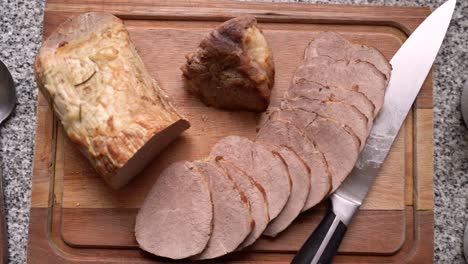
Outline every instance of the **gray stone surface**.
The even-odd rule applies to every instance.
[[[16,84],[18,99],[16,109],[10,119],[0,126],[0,162],[3,171],[7,216],[9,243],[9,250],[11,263],[25,263],[30,203],[30,193],[32,162],[35,128],[35,110],[37,91],[33,71],[33,59],[40,44],[40,39],[42,29],[43,1],[32,1],[0,0],[0,58],[11,71]]]
[[[450,27],[443,45],[435,64],[434,81],[434,151],[435,173],[434,181],[435,195],[435,251],[434,262],[439,263],[464,263],[462,242],[464,229],[468,219],[468,131],[462,120],[460,109],[460,97],[463,85],[468,79],[468,0],[459,0]],[[387,5],[419,5],[426,4],[434,8],[445,2],[441,0],[426,1],[422,0],[410,1],[386,0]]]
[[[435,263],[463,263],[461,240],[468,213],[468,132],[462,121],[459,104],[462,85],[468,77],[468,0],[458,0],[457,10],[440,54],[436,62],[434,90],[435,94],[435,205]],[[4,174],[4,182],[7,213],[10,258],[12,263],[25,263],[30,201],[30,191],[35,120],[35,103],[37,96],[37,89],[33,76],[33,58],[40,44],[44,1],[28,0],[23,1],[3,0],[0,3],[0,58],[10,69],[16,82],[18,91],[18,103],[14,115],[0,127],[0,161]],[[301,2],[366,4],[377,5],[426,5],[437,7],[444,1],[440,0],[376,0],[350,0],[318,1],[313,0]]]

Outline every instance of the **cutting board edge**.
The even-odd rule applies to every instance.
[[[49,212],[52,212],[58,205],[53,197],[50,197],[48,207],[31,207],[31,213],[30,241],[28,243],[28,260],[30,263],[34,263],[46,256],[51,257],[51,263],[63,263],[63,261],[81,263],[78,259],[67,252],[62,250],[56,243],[57,241],[57,237],[51,237],[50,231],[52,230],[52,219],[49,219]],[[408,34],[429,14],[429,8],[412,8],[412,10],[424,10],[425,14],[421,14],[411,18],[406,19],[404,23],[395,23],[396,26],[401,27],[402,30]],[[422,210],[416,211],[414,206],[410,206],[414,211],[414,215],[423,214],[426,222],[433,221],[433,210]],[[413,254],[407,256],[413,256],[413,260],[421,257],[420,256],[421,252],[416,249],[411,251]],[[421,236],[425,236],[429,233],[432,237],[433,233],[431,228],[430,232],[417,233]],[[269,19],[273,19],[271,15],[265,14],[265,18],[260,18],[260,20],[264,19],[266,21]],[[399,13],[401,9],[395,9],[395,16]],[[277,262],[278,263],[290,263],[286,260]],[[101,259],[89,259],[96,262],[101,261]],[[37,238],[32,244],[31,240],[35,238]],[[287,4],[288,7],[296,4]],[[432,108],[432,105],[427,107],[428,108]],[[426,245],[425,250],[429,249]],[[421,240],[429,240],[427,238]],[[245,260],[246,264],[249,260]],[[176,1],[179,2],[186,2],[184,1]],[[133,17],[138,19],[138,16]],[[224,19],[229,17],[219,18]],[[372,22],[370,19],[368,23]],[[421,253],[428,253],[424,251]],[[88,259],[86,262],[89,263]]]
[[[66,1],[67,3],[60,3],[64,0],[50,0],[46,3],[45,16],[50,12],[63,12],[76,13],[96,11],[106,11],[125,19],[134,19],[145,20],[150,19],[173,20],[221,21],[237,16],[249,14],[254,16],[261,22],[273,21],[278,22],[302,23],[306,21],[316,23],[327,23],[387,25],[399,28],[409,36],[414,29],[432,12],[429,6],[416,7],[344,5],[309,4],[305,3],[273,3],[249,1],[242,2],[231,0],[212,1],[206,0],[189,1],[185,0],[172,0],[169,5],[164,1],[142,1],[136,4],[131,2],[131,10],[123,10],[129,7],[118,1],[120,5],[115,5],[111,8],[102,4],[100,0],[88,0],[85,5],[76,0]],[[408,15],[407,10],[413,11],[415,15]],[[322,12],[328,8],[330,12]],[[209,13],[209,19],[206,18]]]
[[[47,258],[50,263],[122,263],[122,260],[129,261],[133,263],[168,263],[161,258],[149,258],[141,259],[137,256],[152,256],[137,249],[125,249],[123,255],[116,257],[115,253],[123,250],[118,248],[100,249],[73,248],[66,244],[61,238],[60,231],[56,224],[54,229],[54,222],[58,221],[59,217],[53,217],[52,211],[59,212],[54,209],[48,208],[31,208],[30,239],[34,239],[36,243],[28,245],[28,263],[36,263],[35,260]],[[337,264],[348,257],[357,262],[392,260],[388,263],[402,263],[402,261],[416,263],[427,263],[428,260],[432,260],[433,252],[433,210],[428,210],[418,211],[412,206],[406,206],[406,222],[411,224],[407,227],[406,232],[407,239],[403,244],[401,249],[392,256],[340,255],[336,256]],[[294,255],[290,253],[268,253],[256,252],[254,253],[243,254],[249,256],[232,256],[225,258],[228,262],[235,263],[252,263],[251,256],[261,262],[262,257],[269,258],[273,256],[285,259],[277,262],[271,261],[267,263],[289,263]],[[100,259],[94,256],[98,251],[100,255]]]

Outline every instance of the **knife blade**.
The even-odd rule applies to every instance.
[[[355,213],[364,200],[373,181],[389,152],[392,145],[430,70],[444,39],[456,5],[456,0],[448,0],[423,21],[419,27],[414,31],[390,61],[393,69],[384,99],[384,103],[375,121],[365,146],[362,151],[355,166],[350,174],[342,184],[330,197],[332,207],[318,226],[307,240],[293,259],[292,264],[303,264],[330,263],[338,248]]]

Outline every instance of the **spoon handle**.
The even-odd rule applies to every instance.
[[[0,163],[0,258],[1,264],[7,264],[8,262],[8,245],[6,229],[6,224],[4,200],[3,183],[3,175],[1,165]]]

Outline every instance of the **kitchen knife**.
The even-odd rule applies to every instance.
[[[420,89],[430,70],[444,38],[456,4],[456,0],[449,0],[433,12],[410,36],[390,61],[393,69],[384,99],[384,104],[375,121],[365,146],[361,153],[355,166],[350,174],[342,184],[330,197],[332,207],[327,213],[324,218],[293,259],[292,264],[303,264],[330,263],[336,252],[355,213],[362,203],[368,192],[369,188],[383,163]]]

